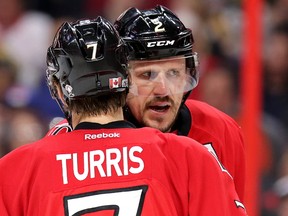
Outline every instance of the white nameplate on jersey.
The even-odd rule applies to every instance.
[[[98,177],[102,178],[105,177],[111,177],[112,173],[117,176],[126,176],[130,174],[137,174],[141,173],[144,169],[144,162],[141,156],[141,152],[144,150],[139,146],[131,146],[133,147],[113,148],[107,149],[103,151],[101,150],[97,150],[89,151],[81,153],[76,153],[56,154],[56,160],[61,162],[62,178],[64,184],[68,184],[70,179],[75,179],[75,177],[78,181],[82,181],[88,178],[92,179]],[[79,159],[84,161],[82,163],[78,163]],[[79,164],[83,164],[84,167],[79,167]],[[73,173],[73,176],[69,176],[68,173]],[[79,170],[84,170],[80,174]],[[72,172],[68,172],[68,170],[72,170]]]

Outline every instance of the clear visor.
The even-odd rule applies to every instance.
[[[183,94],[192,90],[196,86],[198,81],[194,67],[195,63],[195,55],[189,56],[182,56],[178,57],[168,58],[157,60],[135,60],[129,62],[129,93],[139,96],[156,96],[154,95],[164,96],[178,94]]]

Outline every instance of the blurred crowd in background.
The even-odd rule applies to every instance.
[[[194,99],[202,100],[223,111],[238,121],[241,108],[239,97],[241,53],[243,49],[242,39],[243,13],[240,0],[203,0],[199,1],[187,0],[105,0],[0,0],[0,157],[19,146],[41,138],[45,135],[55,118],[63,116],[55,101],[51,99],[50,94],[45,82],[46,58],[46,50],[51,43],[55,32],[63,21],[70,21],[85,17],[92,18],[101,15],[113,22],[128,7],[133,6],[143,9],[153,8],[157,3],[166,6],[175,12],[187,27],[191,28],[194,36],[195,42],[194,50],[199,53],[200,61],[200,80],[199,85],[192,93],[190,97]],[[263,69],[262,74],[263,86],[262,99],[263,103],[262,116],[262,130],[265,143],[265,149],[254,157],[262,161],[263,169],[261,180],[261,194],[260,206],[261,216],[288,216],[288,210],[288,111],[288,0],[263,0],[264,4],[262,21],[263,35],[263,41],[261,61]]]

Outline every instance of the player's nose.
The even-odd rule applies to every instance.
[[[153,91],[154,95],[159,96],[167,96],[169,93],[168,83],[165,77],[160,75],[160,77],[159,75],[155,81],[154,79],[154,89]]]

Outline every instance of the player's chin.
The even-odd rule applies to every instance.
[[[163,132],[169,132],[172,124],[175,118],[175,113],[170,111],[171,112],[168,112],[160,114],[150,109],[149,109],[144,112],[143,121],[144,125],[150,127],[155,128]]]
[[[148,119],[144,120],[144,124],[145,126],[157,129],[163,132],[169,132],[171,128],[172,120],[171,121],[167,121],[167,118],[166,120],[164,119],[159,118],[157,119]]]

